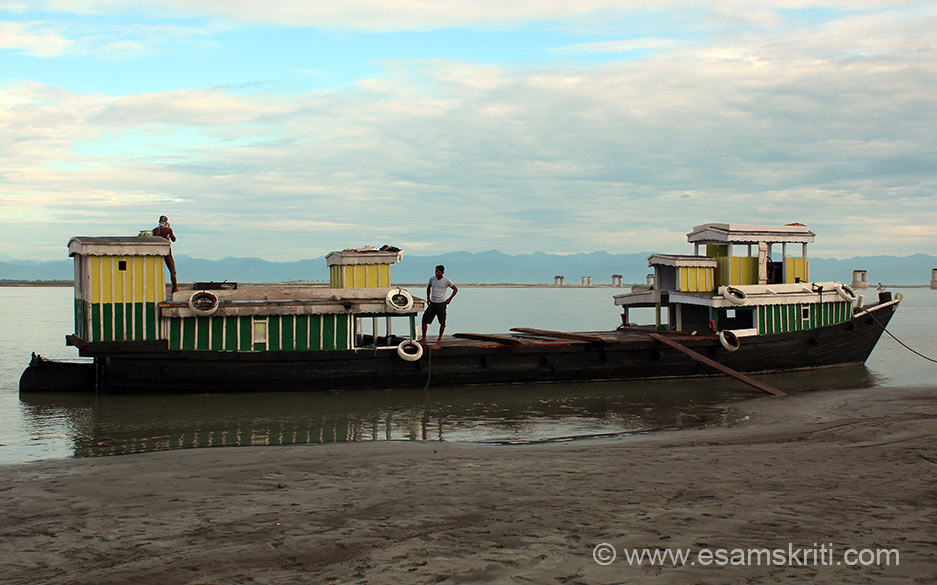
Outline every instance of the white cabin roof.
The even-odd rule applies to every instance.
[[[168,256],[171,252],[169,240],[156,236],[122,236],[100,237],[77,236],[71,238],[68,244],[69,256],[79,255],[84,256]]]
[[[717,244],[754,244],[759,242],[776,243],[813,243],[815,235],[806,225],[796,223],[775,226],[769,225],[753,225],[714,223],[709,223],[696,226],[687,235],[688,243]]]
[[[360,250],[347,250],[330,252],[326,257],[326,262],[328,266],[339,265],[356,265],[391,264],[398,263],[401,259],[404,251],[399,249],[387,250],[372,249],[366,250],[358,249]]]
[[[652,254],[648,259],[648,265],[653,266],[658,265],[663,266],[686,267],[695,267],[716,268],[718,263],[716,258],[701,256],[689,255]]]

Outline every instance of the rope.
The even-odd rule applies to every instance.
[[[431,345],[427,345],[427,354],[428,362],[427,366],[428,370],[428,374],[426,383],[424,387],[424,391],[428,390],[430,383],[432,371],[432,363],[431,359],[432,353]]]
[[[878,320],[873,313],[869,312],[868,314],[878,325],[882,327],[883,331],[895,340],[899,344],[913,353],[926,360],[937,364],[937,359],[934,359],[923,354],[910,347],[903,342],[899,339],[887,329],[885,325]]]

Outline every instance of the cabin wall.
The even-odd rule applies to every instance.
[[[713,268],[701,267],[679,267],[679,273],[677,290],[685,292],[709,292],[715,290],[715,271]]]
[[[351,347],[349,322],[350,314],[324,314],[318,315],[215,316],[203,317],[167,317],[163,319],[164,334],[168,340],[169,349],[231,351],[299,351],[347,349]]]
[[[165,294],[163,258],[159,256],[89,256],[75,255],[75,334],[89,341],[153,340],[159,338],[159,322],[158,303],[162,301]]]
[[[677,268],[672,266],[655,266],[655,287],[663,291],[677,290]]]
[[[813,303],[758,306],[758,334],[772,334],[813,329],[847,321],[851,318],[851,303],[845,301],[826,303]]]
[[[785,257],[784,262],[785,283],[795,283],[799,277],[801,282],[809,282],[809,260],[805,257]]]
[[[335,288],[373,288],[390,287],[390,264],[364,264],[334,265],[330,266],[330,287]]]
[[[747,285],[758,284],[759,280],[758,275],[758,258],[752,257],[737,256],[735,257],[717,257],[716,280],[717,286],[726,285]]]

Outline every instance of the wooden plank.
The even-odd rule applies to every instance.
[[[655,333],[648,333],[649,337],[661,342],[678,350],[692,358],[721,372],[767,393],[776,396],[786,396],[786,394],[780,390],[757,381],[750,377],[715,361],[683,345],[678,342]]]
[[[607,343],[615,341],[605,337],[580,333],[575,333],[529,328],[511,328],[510,330],[544,337],[548,337],[562,339],[568,339],[596,343]]]
[[[453,337],[473,340],[494,342],[505,345],[523,345],[522,341],[514,337],[491,334],[461,333],[455,333]]]

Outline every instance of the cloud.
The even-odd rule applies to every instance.
[[[937,24],[932,13],[910,20],[901,12],[875,16],[852,14],[818,26],[773,32],[736,31],[700,44],[678,44],[640,59],[518,67],[438,59],[390,59],[380,72],[342,89],[282,93],[241,87],[219,87],[114,96],[68,91],[36,82],[0,87],[0,222],[15,245],[44,247],[78,233],[135,233],[166,212],[182,235],[180,253],[203,257],[242,256],[295,259],[363,243],[410,242],[426,251],[500,249],[509,252],[686,250],[685,231],[701,222],[780,223],[803,221],[815,230],[822,255],[933,251],[932,225],[937,225],[934,88],[937,53],[930,32]],[[886,226],[904,226],[900,240]]]
[[[13,50],[37,57],[48,58],[63,55],[73,46],[72,42],[64,36],[51,30],[45,30],[46,24],[41,22],[0,22],[0,50]]]
[[[562,23],[566,26],[590,24],[607,30],[610,23],[629,17],[644,18],[651,14],[664,15],[672,21],[690,13],[701,25],[783,27],[788,19],[785,13],[804,9],[848,12],[882,10],[894,7],[893,0],[857,0],[848,3],[837,0],[806,3],[801,0],[773,0],[756,4],[745,0],[711,0],[707,2],[689,2],[685,0],[661,0],[652,4],[639,0],[583,0],[575,3],[562,0],[519,0],[512,2],[493,0],[452,0],[445,2],[430,0],[400,0],[393,2],[378,0],[351,0],[344,2],[257,2],[253,0],[142,0],[134,3],[134,9],[165,17],[204,18],[226,23],[373,31],[419,31],[469,27],[500,28],[532,23]],[[128,3],[117,0],[44,0],[35,4],[48,10],[82,15],[120,13],[128,10]]]
[[[674,39],[658,38],[640,38],[635,39],[612,41],[598,41],[558,47],[553,50],[559,54],[577,55],[588,54],[596,55],[601,54],[617,54],[637,51],[660,50],[668,49],[678,46],[682,43]]]

